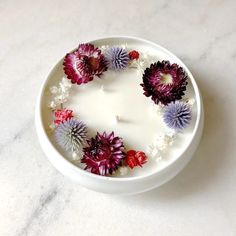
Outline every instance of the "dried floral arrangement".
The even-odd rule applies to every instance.
[[[53,98],[50,102],[49,106],[53,114],[53,122],[50,126],[56,141],[59,146],[66,151],[71,153],[73,159],[80,162],[85,170],[98,175],[106,176],[119,175],[123,176],[127,174],[130,169],[141,167],[151,158],[160,161],[162,157],[162,153],[174,142],[176,135],[189,125],[192,117],[192,107],[194,99],[183,100],[189,78],[183,68],[175,63],[173,65],[168,61],[159,61],[149,64],[148,56],[135,50],[127,50],[127,46],[103,46],[99,48],[89,43],[85,44],[80,44],[78,48],[64,57],[63,68],[67,78],[63,78],[59,85],[50,87],[50,91]],[[113,131],[100,133],[99,132],[93,137],[88,137],[87,132],[88,128],[84,122],[74,116],[73,111],[64,106],[70,96],[70,90],[72,86],[84,84],[90,82],[97,77],[102,78],[102,76],[107,70],[120,71],[129,68],[137,68],[142,74],[143,81],[140,85],[143,89],[143,93],[146,97],[150,97],[154,104],[159,109],[159,113],[162,117],[164,122],[169,129],[167,133],[161,133],[158,139],[147,148],[147,155],[144,151],[134,150],[126,150],[123,139],[115,135]]]

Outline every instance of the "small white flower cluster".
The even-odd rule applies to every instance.
[[[73,161],[77,161],[81,160],[82,156],[83,156],[83,152],[82,148],[76,151],[73,151],[72,154],[72,159]]]
[[[195,99],[194,98],[190,98],[184,97],[183,99],[184,103],[185,101],[189,106],[191,109],[195,103]]]
[[[100,49],[102,54],[106,53],[106,52],[109,48],[109,46],[107,45],[103,45],[100,47],[98,48]]]
[[[56,109],[57,106],[62,104],[66,102],[69,96],[69,92],[72,85],[70,81],[68,79],[64,78],[62,78],[61,83],[60,81],[58,88],[57,86],[53,86],[49,88],[51,93],[53,96],[52,102],[51,100],[48,105],[52,110]]]
[[[193,98],[189,98],[191,99],[187,99],[187,101],[185,102],[187,102],[189,106],[193,106],[195,103],[195,99]]]
[[[172,145],[176,137],[176,132],[173,130],[172,130],[165,133],[161,133],[149,147],[148,145],[147,151],[148,155],[153,159],[156,161],[158,161],[162,160],[164,154],[168,147]]]
[[[127,175],[129,170],[127,166],[123,166],[119,168],[119,173],[122,177],[123,176]]]

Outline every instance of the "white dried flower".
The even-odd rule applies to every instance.
[[[129,170],[128,167],[124,166],[123,166],[119,168],[120,175],[122,176],[127,175]]]
[[[102,46],[98,48],[101,50],[102,54],[104,54],[107,50],[109,47],[108,45],[102,45]]]
[[[155,160],[156,161],[158,161],[162,159],[161,152],[156,145],[152,144],[148,146],[147,151],[148,156]]]
[[[63,77],[57,88],[57,86],[53,86],[49,88],[50,91],[53,96],[54,94],[53,100],[49,103],[49,107],[52,109],[56,109],[57,106],[66,102],[69,96],[69,92],[72,85],[70,81],[67,79]]]
[[[69,93],[62,93],[60,94],[56,96],[55,96],[54,100],[56,104],[59,104],[67,102],[68,96],[69,98]]]
[[[147,147],[147,151],[148,155],[149,156],[153,159],[157,161],[163,160],[162,159],[164,154],[167,148],[172,145],[176,137],[176,132],[172,130],[168,130],[166,133],[162,133],[156,138],[152,144]]]
[[[59,91],[62,93],[69,93],[69,91],[72,85],[68,80],[68,79],[63,78],[61,82],[59,84]]]
[[[187,102],[190,106],[193,106],[195,103],[195,99],[194,98],[190,98]]]
[[[128,46],[127,44],[121,44],[120,47],[126,50],[127,50]]]
[[[49,126],[49,128],[53,131],[56,127],[54,123],[51,123]]]
[[[52,94],[56,94],[58,92],[58,88],[55,86],[53,86],[49,88],[51,93]]]
[[[78,150],[78,151],[75,152],[75,150],[72,154],[72,159],[73,161],[77,161],[81,159],[82,155],[82,150]]]
[[[165,151],[168,146],[171,145],[172,145],[173,141],[173,139],[174,139],[172,135],[168,135],[168,133],[161,133],[158,138],[157,137],[156,144],[157,148],[161,151]]]
[[[48,107],[54,110],[55,109],[57,105],[55,101],[51,101],[50,103],[49,101]]]
[[[64,87],[71,88],[72,87],[72,83],[71,85],[70,79],[69,81],[68,79],[63,77],[61,83]]]

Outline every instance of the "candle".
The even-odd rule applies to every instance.
[[[88,134],[91,138],[98,132],[102,133],[104,130],[108,133],[114,131],[115,135],[122,137],[127,150],[131,149],[144,151],[151,154],[150,148],[162,134],[168,131],[161,114],[163,107],[155,104],[148,98],[143,95],[143,90],[140,84],[142,81],[142,76],[134,69],[129,69],[122,71],[107,71],[103,74],[101,79],[95,78],[92,82],[78,86],[73,86],[73,95],[67,103],[67,107],[73,110],[84,123],[89,127]],[[142,168],[138,168],[132,171],[128,172],[127,176],[134,176],[141,175],[147,172],[153,172],[167,164],[182,152],[183,148],[187,146],[195,123],[191,122],[187,129],[176,138],[176,145],[172,144],[167,150],[163,151],[164,158],[157,155],[154,161],[150,155],[147,164]],[[188,97],[194,97],[190,83],[187,88],[188,90]],[[195,107],[193,110],[193,121],[195,118]]]

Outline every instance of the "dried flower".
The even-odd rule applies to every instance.
[[[68,151],[76,152],[80,152],[81,149],[83,144],[86,137],[87,129],[85,125],[80,121],[74,118],[70,118],[72,119],[67,120],[62,123],[60,123],[57,127],[55,131],[55,137],[58,144],[64,149]]]
[[[139,52],[135,50],[133,50],[129,52],[129,56],[130,60],[135,60],[139,59]]]
[[[189,98],[187,102],[189,106],[193,106],[195,103],[195,99],[194,98],[190,98],[190,100]]]
[[[161,61],[163,62],[158,61],[150,66],[150,67],[145,69],[143,76],[143,82],[141,85],[144,90],[144,95],[148,97],[151,96],[151,99],[157,104],[160,102],[165,105],[171,102],[176,100],[180,100],[184,94],[185,89],[186,91],[187,79],[187,75],[182,67],[178,66],[176,63],[172,64],[168,61]]]
[[[164,121],[167,125],[169,127],[173,129],[179,130],[183,129],[190,123],[191,119],[191,111],[189,107],[185,102],[177,101],[176,102],[168,104],[169,105],[165,108],[163,117]]]
[[[147,150],[148,156],[157,161],[161,160],[162,158],[162,154],[160,150],[159,150],[157,145],[155,144],[157,143],[154,143],[150,145],[147,147]]]
[[[170,130],[163,133],[159,133],[158,137],[156,138],[152,144],[147,147],[147,151],[148,155],[149,156],[153,159],[157,161],[161,160],[163,156],[164,154],[165,156],[165,152],[168,147],[171,146],[176,138],[176,131],[174,130]]]
[[[73,116],[73,111],[68,109],[57,109],[56,111],[55,109],[54,116],[55,116],[54,123],[56,125],[58,125],[63,122],[72,118]]]
[[[112,47],[108,49],[105,54],[105,59],[109,69],[114,70],[120,70],[125,69],[128,65],[129,60],[129,56],[126,50],[121,47]]]
[[[71,88],[71,83],[68,83],[68,80],[66,78],[62,78],[61,83],[60,81],[58,88],[57,86],[53,86],[49,88],[50,91],[53,96],[53,100],[49,103],[49,107],[53,110],[55,110],[57,106],[62,104],[66,102],[69,96],[69,92]]]
[[[83,149],[84,151],[84,155],[81,161],[81,162],[86,164],[85,170],[86,169],[95,174],[106,176],[106,175],[111,174],[116,170],[121,163],[125,156],[124,151],[124,147],[122,139],[120,137],[116,137],[113,132],[109,134],[108,135],[105,131],[103,134],[97,133],[97,135],[93,138],[92,139],[87,141],[88,146]]]
[[[52,109],[53,111],[55,109],[57,105],[55,101],[51,101],[48,103],[48,107]]]
[[[143,167],[141,166],[147,162],[147,158],[144,152],[140,151],[130,150],[126,153],[126,162],[128,166],[132,169],[137,166]]]
[[[58,90],[59,89],[55,86],[53,86],[49,88],[52,95],[53,94],[57,94]]]
[[[121,166],[119,169],[120,175],[123,176],[127,175],[129,170],[126,166]]]
[[[76,50],[71,53],[69,53],[65,56],[63,64],[65,73],[72,83],[75,83],[79,85],[83,83],[86,83],[92,80],[93,80],[94,76],[101,76],[103,72],[107,70],[106,63],[105,65],[104,57],[100,50],[93,45],[91,44],[80,44],[77,50]]]

